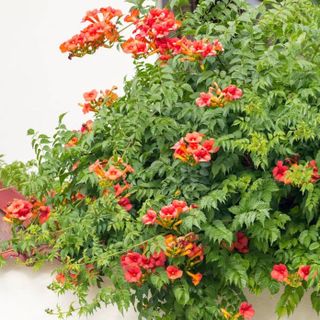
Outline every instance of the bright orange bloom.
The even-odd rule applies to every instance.
[[[183,271],[178,268],[179,267],[173,266],[168,266],[166,269],[167,275],[170,280],[175,280],[181,278],[183,274]]]
[[[114,186],[115,196],[117,197],[119,196],[125,191],[131,187],[131,185],[127,183],[123,186],[122,187],[119,183],[115,185]]]
[[[188,158],[187,146],[183,139],[182,139],[174,145],[171,149],[175,150],[174,154],[174,158],[177,159],[178,159],[184,162],[187,162]]]
[[[72,199],[70,200],[75,201],[82,200],[86,198],[86,196],[80,192],[78,192],[70,198]]]
[[[222,90],[222,95],[223,95],[225,100],[228,101],[232,101],[237,100],[241,98],[243,94],[241,89],[238,88],[234,85],[229,85],[229,86]]]
[[[129,15],[127,15],[124,19],[125,22],[134,23],[138,22],[139,20],[140,11],[138,9],[134,9],[132,10],[131,10]]]
[[[64,274],[60,273],[58,275],[57,273],[55,280],[60,284],[64,284],[66,280],[66,278]]]
[[[85,92],[83,95],[85,101],[90,102],[96,99],[96,98],[98,94],[97,90],[94,89],[88,92]]]
[[[201,142],[203,137],[204,137],[204,134],[202,134],[198,132],[194,132],[190,133],[187,133],[184,139],[187,142],[191,144],[195,143],[196,144],[200,143]]]
[[[149,209],[146,214],[142,217],[142,220],[143,224],[147,225],[151,225],[156,223],[157,214],[155,210]]]
[[[122,171],[118,169],[113,166],[110,166],[110,167],[106,173],[105,172],[105,177],[110,180],[116,180],[120,178],[123,174],[123,172]]]
[[[112,92],[118,88],[115,86],[114,86],[109,90],[105,90],[104,95],[104,99],[107,101],[105,102],[108,107],[110,107],[113,103],[118,100],[119,96],[114,92]]]
[[[83,124],[82,123],[81,131],[82,133],[91,132],[93,128],[93,122],[92,120],[88,120],[88,121]]]
[[[276,167],[274,167],[273,171],[272,171],[274,179],[281,182],[286,183],[287,180],[286,175],[288,173],[289,167],[283,164],[283,161],[278,161]]]
[[[114,9],[110,7],[89,11],[83,19],[83,22],[87,22],[91,23],[78,34],[74,36],[70,39],[60,45],[60,49],[63,53],[68,51],[70,60],[73,56],[81,57],[87,54],[91,54],[95,52],[99,47],[104,47],[107,41],[111,44],[118,40],[119,34],[117,30],[117,26],[111,21],[114,18],[118,18],[122,16],[122,11]]]
[[[76,137],[74,137],[68,141],[65,145],[65,147],[73,147],[77,145],[79,141],[80,140]]]
[[[252,305],[247,302],[242,302],[239,309],[239,314],[246,320],[251,320],[255,314],[255,310],[253,309]]]
[[[198,262],[202,261],[204,258],[204,251],[202,245],[198,245],[194,243],[193,242],[191,249],[189,250],[188,257],[192,260],[198,260]]]
[[[106,172],[105,173],[104,169],[99,160],[96,161],[96,162],[89,167],[89,171],[92,172],[93,172],[100,178],[105,178]]]
[[[212,137],[211,139],[209,139],[203,142],[202,146],[210,153],[217,153],[219,151],[220,147],[216,146],[215,145],[215,141]]]
[[[279,282],[283,282],[286,281],[289,275],[288,270],[286,266],[286,265],[283,264],[273,265],[273,269],[271,273],[271,277]]]
[[[300,266],[298,272],[298,276],[299,274],[300,278],[306,281],[308,280],[311,268],[311,266],[309,265],[302,265],[304,266]]]
[[[213,94],[211,93],[201,92],[200,95],[200,97],[196,99],[196,105],[199,107],[210,107],[211,105],[211,99],[213,96]]]
[[[50,216],[51,211],[49,206],[41,206],[39,209],[39,220],[40,224],[45,224],[43,223],[47,222]]]
[[[29,201],[22,200],[18,199],[20,200],[14,200],[9,204],[5,210],[6,214],[6,218],[9,220],[13,219],[17,219],[21,221],[24,221],[30,219],[33,215],[33,210],[32,212],[33,206]]]
[[[82,112],[85,114],[90,112],[94,112],[95,110],[90,103],[86,103],[84,104],[80,104],[80,105],[82,108]]]
[[[121,46],[124,52],[133,54],[133,56],[141,55],[142,54],[146,54],[148,51],[147,42],[144,40],[129,38],[128,40],[124,42]]]
[[[204,134],[197,132],[193,132],[191,133],[187,133],[185,137],[179,140],[171,149],[175,150],[174,154],[174,158],[178,159],[184,162],[188,162],[190,165],[194,165],[200,162],[209,162],[211,159],[211,153],[217,153],[220,147],[214,146],[216,140],[212,139],[208,139],[201,144]]]
[[[80,161],[76,161],[78,162],[75,162],[72,166],[71,170],[74,171],[79,167]]]
[[[188,271],[187,270],[187,274],[192,278],[192,283],[196,286],[201,282],[202,278],[203,277],[201,273],[194,274]]]
[[[135,170],[132,168],[133,167],[127,164],[125,164],[124,174],[125,173],[134,173]]]

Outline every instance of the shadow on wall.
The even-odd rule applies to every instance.
[[[0,270],[0,301],[6,301],[1,306],[1,319],[12,320],[16,319],[31,320],[39,319],[44,320],[57,320],[54,316],[47,315],[44,310],[47,308],[54,308],[58,303],[66,307],[72,300],[72,295],[66,295],[58,298],[55,293],[47,289],[47,287],[55,277],[51,274],[53,265],[48,265],[39,272],[36,272],[29,268],[14,264],[14,262],[9,262],[5,268]],[[278,300],[279,296],[272,297],[266,293],[257,297],[248,295],[249,302],[253,304],[256,310],[256,315],[253,320],[278,320],[274,314],[275,306]],[[117,311],[116,307],[111,306],[107,308],[100,310],[92,316],[87,318],[83,318],[83,320],[138,320],[138,317],[132,309],[123,316]],[[318,320],[319,318],[311,308],[310,297],[306,295],[293,316],[282,320]],[[69,320],[79,320],[78,316],[74,316]],[[90,294],[93,298],[94,291]],[[16,306],[19,302],[19,307]]]

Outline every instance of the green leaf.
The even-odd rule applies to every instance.
[[[229,230],[226,227],[223,223],[223,222],[219,220],[216,220],[212,222],[212,224],[204,228],[205,234],[211,241],[221,243],[222,241],[226,241],[230,246],[232,243],[233,237],[233,233]]]
[[[320,312],[320,292],[316,291],[314,291],[311,295],[311,300],[313,309],[316,311],[319,316]]]
[[[186,305],[190,299],[190,297],[188,289],[184,286],[177,286],[173,288],[174,295],[178,303],[182,305]]]

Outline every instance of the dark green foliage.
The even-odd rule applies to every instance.
[[[54,189],[59,194],[53,200],[54,213],[51,220],[42,228],[35,226],[17,234],[16,247],[26,250],[44,242],[53,247],[50,259],[59,253],[69,269],[82,270],[83,264],[90,263],[97,265],[99,272],[112,280],[116,290],[102,288],[93,303],[87,303],[85,298],[90,281],[84,276],[83,284],[72,289],[79,295],[80,313],[89,314],[103,303],[116,303],[122,311],[131,303],[135,304],[142,319],[205,319],[222,319],[220,307],[236,312],[240,303],[245,300],[242,289],[247,288],[256,294],[267,288],[272,293],[278,292],[280,286],[269,276],[274,263],[285,263],[292,273],[301,265],[310,264],[314,270],[320,270],[319,221],[320,184],[309,184],[305,190],[275,182],[271,173],[276,161],[298,154],[304,162],[315,158],[320,166],[320,57],[319,53],[320,9],[309,0],[264,1],[264,5],[254,9],[241,0],[202,0],[193,14],[186,14],[182,34],[197,38],[219,39],[224,45],[225,53],[217,58],[208,58],[202,71],[197,63],[181,62],[178,56],[165,66],[137,61],[135,79],[125,82],[125,95],[110,108],[105,107],[96,116],[93,132],[86,134],[76,147],[65,149],[64,144],[74,135],[60,122],[54,138],[34,135],[33,143],[39,164],[39,180],[31,183],[29,189],[39,197]],[[199,208],[184,217],[180,232],[195,231],[206,248],[205,261],[199,268],[204,278],[197,288],[185,279],[170,284],[162,271],[157,272],[131,295],[130,287],[124,280],[119,264],[120,255],[152,238],[152,252],[163,247],[161,232],[156,228],[144,228],[139,219],[151,207],[157,209],[176,198],[199,204]],[[112,196],[102,197],[102,189],[88,167],[98,159],[107,159],[113,156],[120,156],[134,167],[135,173],[130,175],[131,195],[134,209],[129,215],[120,207]],[[208,137],[213,137],[221,148],[212,162],[192,167],[173,159],[172,146],[187,133],[193,131],[203,132]],[[200,92],[207,91],[213,80],[223,88],[231,83],[243,89],[244,95],[242,99],[223,108],[199,109],[194,102]],[[286,287],[277,307],[278,316],[291,314],[308,287],[313,288],[312,301],[314,309],[319,313],[319,285],[310,280],[307,285],[296,288]],[[250,251],[247,255],[228,251],[236,231],[243,231],[250,239]],[[73,205],[69,200],[77,191],[92,197],[98,197],[97,201],[86,200]],[[71,172],[72,165],[79,160],[79,168]]]

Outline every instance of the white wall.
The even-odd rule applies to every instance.
[[[67,308],[68,304],[74,300],[71,294],[67,294],[59,297],[53,292],[47,288],[54,278],[51,274],[51,270],[50,266],[43,268],[40,272],[36,272],[29,268],[9,262],[7,266],[0,271],[0,304],[1,308],[0,315],[0,320],[54,320],[59,319],[55,316],[49,315],[45,312],[45,308],[55,309],[56,305],[58,304]],[[107,308],[102,309],[92,316],[88,318],[81,318],[85,320],[137,320],[137,317],[133,310],[127,313],[123,316],[118,312],[116,308],[111,306]],[[69,320],[76,320],[80,318],[76,315]],[[91,295],[94,296],[94,291]]]
[[[55,277],[51,275],[51,267],[47,266],[39,272],[35,272],[30,268],[23,267],[10,262],[4,269],[0,270],[0,304],[1,308],[0,315],[1,320],[15,320],[19,319],[26,320],[57,320],[55,316],[48,315],[43,311],[47,308],[54,309],[57,303],[66,306],[73,300],[71,295],[62,296],[58,298],[55,293],[45,288],[53,281],[51,280]],[[278,320],[274,314],[275,306],[279,296],[273,297],[266,293],[258,297],[248,295],[249,300],[254,306],[256,313],[254,320]],[[112,306],[101,310],[91,317],[86,320],[138,320],[138,316],[131,309],[123,318],[116,308]],[[319,318],[311,308],[310,299],[307,294],[293,316],[283,320],[317,320]],[[79,319],[78,316],[74,316],[71,320]]]
[[[31,127],[41,132],[52,133],[60,113],[69,112],[65,122],[72,129],[77,129],[86,119],[77,103],[82,102],[82,93],[94,88],[101,89],[106,89],[116,85],[121,87],[124,75],[129,75],[133,73],[132,61],[130,56],[119,52],[115,49],[109,50],[102,49],[93,56],[87,56],[81,59],[68,60],[66,54],[60,54],[59,45],[80,30],[84,25],[79,23],[87,10],[109,5],[124,10],[129,6],[122,0],[29,0],[25,1],[17,0],[0,0],[0,36],[1,40],[0,63],[0,154],[6,154],[6,161],[19,160],[28,160],[34,157],[30,145],[30,138],[26,136],[27,129]]]

